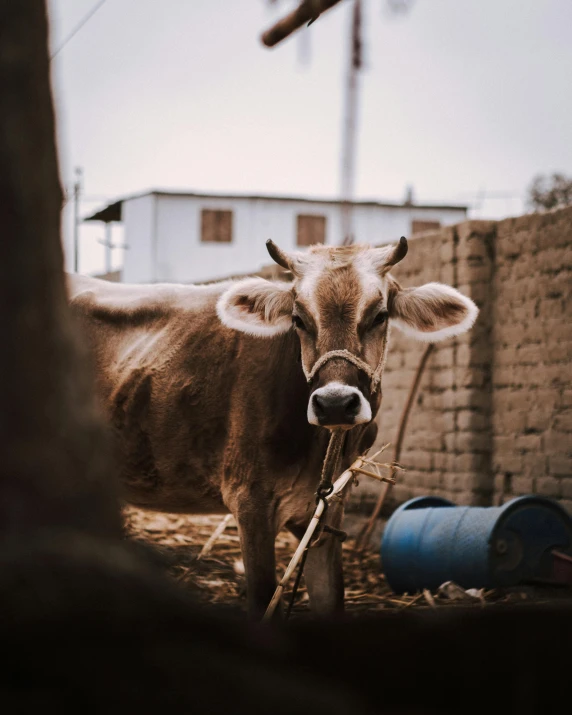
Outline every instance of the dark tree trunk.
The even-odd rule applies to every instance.
[[[90,385],[78,355],[66,301],[60,233],[60,213],[62,201],[55,142],[54,115],[50,88],[46,9],[42,0],[0,0],[0,323],[2,334],[0,357],[0,536],[15,536],[52,527],[75,528],[95,534],[119,533],[120,524],[103,424],[95,406]]]

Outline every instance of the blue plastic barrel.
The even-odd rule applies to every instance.
[[[465,588],[491,588],[512,586],[535,580],[551,579],[552,571],[551,549],[556,548],[572,556],[572,519],[556,501],[537,496],[522,496],[514,499],[500,507],[460,507],[447,500],[437,497],[422,497],[410,500],[397,509],[388,521],[382,538],[381,551],[382,568],[390,586],[397,593],[412,593],[425,588],[435,589],[447,581],[453,581]]]

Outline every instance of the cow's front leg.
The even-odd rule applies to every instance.
[[[263,616],[276,588],[275,543],[276,533],[273,516],[266,510],[238,509],[235,514],[239,531],[246,578],[248,613],[250,618],[259,619]]]
[[[343,613],[344,607],[344,588],[341,541],[333,534],[324,531],[319,539],[309,550],[304,570],[304,576],[308,591],[312,611],[318,616],[330,616]],[[336,504],[329,507],[325,522],[331,526],[340,529],[343,517],[343,504]],[[290,529],[298,538],[302,538],[307,526],[288,524]]]

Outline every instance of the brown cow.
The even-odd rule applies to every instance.
[[[293,273],[293,282],[271,282],[257,277],[202,286],[164,284],[150,285],[120,285],[80,276],[70,276],[72,304],[80,317],[94,351],[99,387],[115,431],[126,501],[136,506],[171,512],[194,513],[232,512],[239,528],[246,575],[249,610],[254,616],[263,612],[275,589],[274,536],[285,526],[298,536],[304,531],[315,503],[314,497],[331,427],[348,430],[342,459],[344,468],[376,438],[375,416],[381,403],[381,381],[390,324],[421,340],[437,341],[469,330],[478,312],[473,302],[449,286],[433,283],[405,290],[387,273],[408,251],[404,237],[396,247],[314,247],[304,254],[287,255],[269,241],[268,250],[275,261]],[[327,533],[308,556],[305,573],[312,608],[320,614],[331,613],[343,608],[343,581],[340,542]],[[340,526],[343,506],[328,510],[330,525]]]

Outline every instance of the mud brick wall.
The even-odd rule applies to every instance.
[[[392,272],[404,288],[435,281],[455,286],[474,299],[481,309],[478,323],[466,335],[437,344],[427,363],[419,390],[410,415],[400,462],[407,470],[398,474],[398,484],[393,488],[388,508],[414,496],[437,494],[461,504],[489,504],[493,496],[491,416],[491,305],[490,286],[493,267],[492,252],[495,224],[491,222],[468,222],[461,225],[422,235],[409,241],[409,254]],[[385,454],[392,459],[399,424],[415,374],[426,345],[405,336],[395,328],[391,333],[387,363],[383,378],[383,398],[379,418],[379,434],[376,446],[391,442]],[[353,494],[349,509],[369,511],[378,491],[378,485],[364,478]]]
[[[436,280],[454,285],[475,300],[481,310],[476,326],[466,335],[439,343],[429,360],[409,421],[400,462],[408,471],[399,474],[385,512],[411,497],[429,494],[441,495],[459,504],[494,505],[521,494],[536,493],[556,498],[572,512],[572,323],[571,306],[572,268],[572,208],[544,215],[530,215],[498,222],[469,222],[411,239],[409,254],[393,273],[405,288]],[[425,346],[393,330],[383,382],[383,402],[378,420],[380,428],[377,446],[392,442],[386,454],[391,457],[406,399]],[[378,485],[364,478],[349,503],[349,511],[369,511],[378,493]]]
[[[501,222],[496,226],[494,292],[492,413],[493,469],[496,501],[525,493],[534,493],[557,498],[572,512],[572,209],[539,216],[531,215]]]

